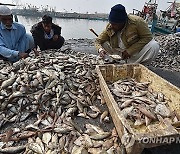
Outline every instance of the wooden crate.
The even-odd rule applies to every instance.
[[[96,67],[96,69],[99,79],[101,89],[107,105],[120,138],[122,143],[126,133],[128,134],[130,142],[134,141],[133,142],[131,147],[126,147],[127,154],[140,154],[144,148],[149,148],[158,146],[163,144],[161,143],[141,143],[142,140],[147,138],[156,139],[160,137],[162,139],[171,139],[172,137],[176,137],[180,134],[178,130],[176,129],[170,124],[165,120],[161,122],[150,124],[151,131],[145,126],[136,129],[136,128],[131,127],[127,119],[124,118],[118,105],[111,93],[106,83],[106,82],[111,81],[116,81],[120,79],[130,78],[134,78],[139,82],[145,82],[149,81],[152,83],[148,86],[154,90],[154,91],[163,93],[169,101],[168,102],[169,107],[171,111],[175,111],[177,115],[180,115],[180,91],[178,88],[154,73],[144,66],[140,64],[132,64],[116,65],[110,64],[112,65],[100,65]]]

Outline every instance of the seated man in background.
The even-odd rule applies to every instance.
[[[11,11],[8,7],[4,6],[0,6],[0,22],[1,20],[0,27],[0,59],[6,60],[8,61],[15,62],[19,60],[20,59],[28,57],[29,53],[34,46],[33,36],[26,34],[26,31],[24,26],[18,23],[14,22],[13,21],[13,16]]]
[[[147,64],[151,62],[157,55],[159,50],[159,43],[154,40],[146,22],[140,17],[133,15],[127,15],[124,5],[118,4],[111,8],[111,11],[109,15],[109,23],[106,28],[98,37],[95,42],[95,44],[96,48],[100,55],[103,59],[106,55],[106,54],[113,55],[119,55],[124,59],[125,59],[127,63],[138,63]]]
[[[61,27],[52,23],[52,17],[48,16],[49,15],[45,15],[42,17],[42,21],[32,26],[31,32],[35,42],[35,50],[37,50],[37,47],[38,45],[41,51],[49,49],[60,49],[64,43],[64,39],[61,35]]]

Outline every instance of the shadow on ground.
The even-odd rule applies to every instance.
[[[180,72],[173,71],[169,70],[162,69],[160,68],[148,67],[149,69],[160,76],[174,85],[180,88]]]
[[[158,147],[147,149],[143,149],[145,150],[141,153],[143,154],[180,154],[180,144],[178,144],[172,143],[174,144],[160,146]]]

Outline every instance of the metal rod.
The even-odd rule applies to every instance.
[[[92,29],[88,29],[92,32],[98,37],[98,34]]]
[[[0,3],[0,5],[4,5],[13,6],[17,6],[14,4],[10,4]]]

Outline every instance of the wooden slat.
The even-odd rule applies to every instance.
[[[113,121],[116,126],[116,128],[120,131],[118,132],[120,137],[122,137],[123,133],[124,127],[130,132],[133,134],[134,133],[132,129],[127,122],[126,119],[124,119],[117,104],[114,99],[104,79],[103,78],[102,74],[101,74],[99,69],[96,69],[97,73],[99,74],[99,78],[100,86],[101,87],[104,98],[106,101],[107,106],[112,117],[113,117]]]

